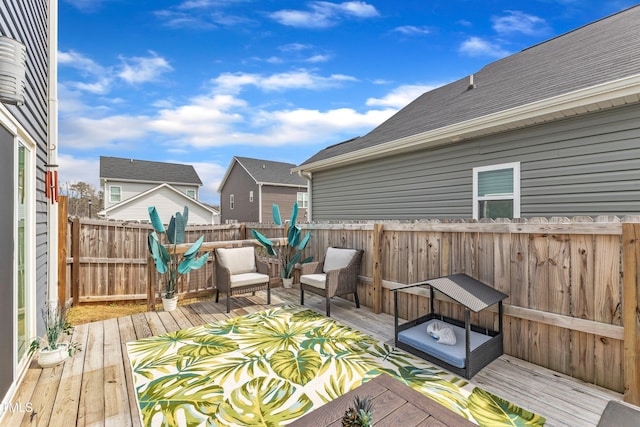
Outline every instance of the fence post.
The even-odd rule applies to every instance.
[[[375,223],[373,230],[373,296],[372,309],[374,313],[378,314],[382,312],[382,259],[383,237],[383,224]]]
[[[623,288],[623,314],[624,336],[624,401],[636,405],[640,405],[640,288],[639,284],[640,274],[640,223],[622,223]]]
[[[79,287],[80,279],[79,281],[80,269],[80,221],[79,217],[75,217],[72,226],[72,252],[73,262],[71,272],[73,306],[79,306]]]
[[[66,275],[67,269],[67,239],[68,217],[68,196],[60,196],[58,207],[58,215],[59,219],[58,224],[58,240],[59,244],[58,255],[58,299],[62,304],[66,304],[67,300],[66,290],[67,288],[67,279]]]

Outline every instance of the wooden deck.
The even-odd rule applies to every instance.
[[[232,298],[232,311],[228,315],[222,299],[220,304],[210,301],[181,306],[173,312],[152,312],[81,325],[75,328],[74,340],[80,342],[84,350],[61,366],[42,370],[33,361],[11,403],[28,410],[7,412],[0,422],[1,426],[121,426],[139,426],[140,422],[125,343],[137,339],[194,326],[265,309],[266,293],[261,292],[254,296]],[[509,356],[502,356],[473,377],[472,382],[522,407],[546,417],[548,426],[595,426],[609,400],[622,400],[622,395],[578,381]],[[393,342],[393,317],[385,314],[375,315],[366,307],[356,310],[354,304],[336,297],[332,304],[332,317],[385,342]],[[299,303],[299,290],[278,288],[272,291],[272,306],[289,302]],[[305,305],[324,314],[324,300],[310,293],[305,296]]]

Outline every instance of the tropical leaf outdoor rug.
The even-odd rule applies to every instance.
[[[384,372],[392,375],[453,411],[480,425],[544,425],[545,419],[502,400],[414,356],[390,346],[313,311],[297,306],[286,306],[127,343],[143,426],[270,426],[285,425]]]

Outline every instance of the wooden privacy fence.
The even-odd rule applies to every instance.
[[[465,273],[509,295],[505,303],[505,352],[519,358],[624,394],[628,402],[640,405],[640,294],[638,285],[640,274],[640,218],[628,216],[621,221],[616,217],[597,218],[579,217],[490,222],[440,221],[360,223],[321,223],[299,224],[303,229],[312,231],[312,237],[303,255],[321,259],[329,246],[349,247],[364,250],[359,287],[360,302],[378,312],[393,314],[393,289],[400,286],[454,273]],[[74,303],[131,299],[150,300],[147,289],[157,289],[158,277],[148,281],[146,236],[151,227],[147,225],[75,219],[68,239],[72,248],[68,268],[76,271],[71,276]],[[255,242],[232,242],[245,240],[253,227],[269,237],[281,236],[281,227],[262,224],[234,224],[190,229],[189,243],[205,234],[204,248],[251,244]],[[428,296],[418,290],[400,293],[399,312],[400,318],[411,319],[426,313],[429,306]],[[181,290],[183,294],[211,290],[215,288],[212,264],[189,274]],[[444,298],[436,300],[438,311],[452,317],[462,316],[461,308]],[[472,322],[495,329],[497,325],[497,313],[486,311],[473,316]]]

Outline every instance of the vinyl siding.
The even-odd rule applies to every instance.
[[[293,187],[271,186],[264,185],[262,191],[263,216],[262,221],[264,223],[273,223],[272,206],[276,203],[279,207],[281,218],[284,222],[291,217],[294,202],[297,202],[297,192],[307,192],[307,187],[301,187],[297,188]],[[299,209],[297,222],[306,222],[306,209]]]
[[[148,206],[155,206],[163,222],[167,225],[172,215],[178,212],[183,212],[185,204],[189,207],[189,212],[188,225],[206,225],[213,224],[214,219],[212,213],[189,199],[180,195],[168,188],[164,187],[139,198],[122,206],[116,207],[108,212],[109,219],[130,221],[134,220],[143,221],[149,221]]]
[[[472,171],[474,167],[521,161],[521,217],[543,216],[608,215],[640,215],[640,105],[634,105],[586,115],[454,144],[433,149],[401,154],[324,171],[313,172],[312,208],[314,220],[439,219],[472,217]]]
[[[27,51],[25,103],[21,106],[5,105],[11,115],[19,121],[36,145],[35,150],[36,163],[35,168],[36,193],[35,210],[35,266],[29,266],[35,274],[36,290],[36,306],[38,311],[43,306],[47,284],[47,243],[48,201],[45,197],[44,187],[45,165],[47,161],[47,119],[48,85],[48,37],[47,30],[48,2],[44,0],[5,0],[0,3],[0,33],[24,43]],[[10,323],[3,322],[4,330],[13,331],[15,320],[13,309],[13,298],[4,298],[0,299],[0,313],[11,313]],[[0,396],[4,396],[10,386],[5,379],[7,375],[13,376],[13,363],[3,357],[4,362],[1,369],[2,373],[0,383]],[[13,259],[13,240],[0,239],[0,255],[4,258]],[[13,336],[9,341],[3,334],[0,338],[0,347],[13,349]],[[44,327],[38,315],[38,333],[42,333]],[[11,286],[6,282],[1,286]]]
[[[255,182],[248,174],[245,169],[236,162],[234,162],[232,168],[222,189],[220,199],[221,219],[222,223],[232,220],[239,222],[257,222],[259,219],[259,187]],[[234,209],[230,209],[229,199],[231,194],[234,194],[235,204]],[[254,191],[254,201],[250,203],[249,192]]]
[[[103,190],[106,196],[104,199],[105,209],[120,203],[120,202],[110,202],[110,188],[113,186],[117,186],[121,187],[121,202],[147,191],[157,187],[160,184],[154,183],[141,183],[111,180],[107,181]],[[185,194],[187,189],[191,189],[196,191],[196,196],[198,196],[198,186],[196,185],[191,186],[183,185],[172,185],[172,187]]]

